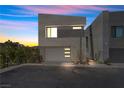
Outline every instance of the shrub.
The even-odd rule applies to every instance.
[[[13,42],[9,40],[7,42],[3,43],[0,47],[0,68],[3,68],[9,65],[9,66],[12,65],[26,63],[32,63],[41,62],[42,58],[40,55],[38,48],[31,47],[27,47],[23,45],[16,42]]]

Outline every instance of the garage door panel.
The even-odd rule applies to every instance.
[[[109,54],[110,58],[113,63],[124,63],[124,48],[110,48],[109,50]]]
[[[57,62],[55,61],[60,62],[66,61],[65,57],[64,56],[64,48],[46,48],[46,55],[45,53],[46,57],[46,61],[52,61],[50,62],[54,61]]]

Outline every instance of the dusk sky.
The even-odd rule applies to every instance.
[[[87,26],[92,23],[92,22],[96,17],[97,16],[101,13],[101,11],[105,10],[112,11],[124,11],[124,6],[98,6],[76,5],[49,5],[31,6],[4,6],[6,5],[2,6],[1,4],[0,9],[0,42],[4,42],[8,40],[8,39],[14,41],[19,42],[25,45],[34,46],[38,44],[38,13],[49,14],[57,14],[64,15],[81,16],[85,16],[87,19]]]

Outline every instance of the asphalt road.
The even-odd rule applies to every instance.
[[[124,87],[124,68],[103,68],[93,68],[69,67],[63,67],[45,66],[24,66],[19,68],[0,74],[0,87],[25,88],[115,88]]]

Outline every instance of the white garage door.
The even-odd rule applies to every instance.
[[[46,61],[49,62],[65,62],[66,60],[66,58],[64,56],[64,48],[46,48]]]

